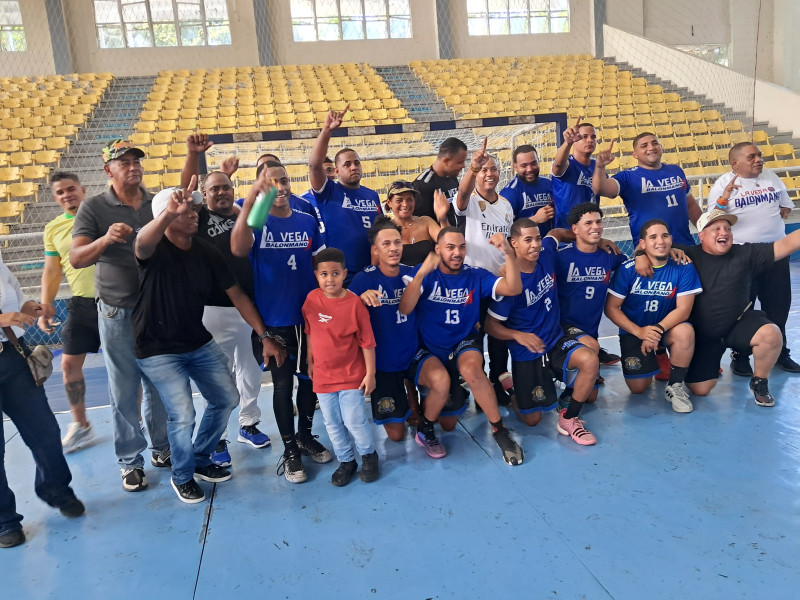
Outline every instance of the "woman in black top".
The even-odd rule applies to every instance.
[[[430,252],[433,252],[441,226],[428,216],[414,216],[415,203],[419,193],[413,188],[413,184],[406,181],[395,181],[390,186],[387,193],[386,205],[392,219],[401,229],[403,248],[401,260],[402,264],[414,266],[422,263]],[[437,190],[435,194],[435,201],[434,208],[440,221],[446,223],[449,203],[443,193]]]

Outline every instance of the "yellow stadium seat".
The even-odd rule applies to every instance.
[[[695,145],[698,149],[705,148],[713,148],[714,144],[714,138],[709,134],[703,134],[697,135],[697,134],[693,136]]]
[[[730,133],[730,139],[732,144],[742,143],[751,141],[748,133],[740,131],[735,131]]]
[[[693,138],[690,136],[679,136],[675,138],[676,147],[678,151],[693,151],[695,146]]]
[[[54,150],[43,150],[33,153],[33,160],[38,164],[44,164],[48,165],[57,164],[60,159],[60,154]]]
[[[46,177],[49,170],[47,167],[40,165],[26,165],[21,169],[22,178],[26,180],[37,180]]]
[[[21,177],[20,168],[15,166],[11,166],[7,167],[0,167],[0,182],[10,183],[19,181]]]
[[[171,187],[181,187],[181,172],[169,172],[161,175],[161,183],[164,188]]]
[[[170,149],[168,145],[164,144],[155,144],[157,145],[152,145],[146,149],[146,154],[148,158],[164,158],[170,155]]]
[[[759,150],[761,151],[762,155],[762,159],[765,161],[773,159],[775,156],[775,147],[768,144],[764,144],[759,146]]]
[[[31,200],[35,200],[38,189],[38,184],[30,181],[13,183],[8,186],[9,197],[13,199],[26,198],[30,198]],[[35,168],[44,168],[42,167],[32,167]]]
[[[20,218],[20,222],[23,222],[23,214],[25,207],[25,203],[18,201],[2,201],[0,204],[0,218]],[[6,195],[9,194],[8,187],[6,185]]]
[[[155,122],[151,121],[140,121],[134,124],[134,129],[136,132],[151,133],[156,130],[156,126]]]
[[[762,130],[754,130],[752,133],[752,139],[754,143],[759,144],[765,144],[769,143],[769,137],[767,133]]]
[[[797,158],[795,148],[791,144],[787,143],[773,145],[775,158],[778,159]]]
[[[161,173],[150,173],[143,175],[142,183],[146,189],[153,190],[160,190],[162,186],[161,183]]]
[[[729,132],[737,132],[743,130],[743,123],[739,120],[731,120],[725,122],[726,130]]]
[[[151,139],[153,144],[158,145],[171,144],[173,140],[173,135],[175,135],[175,132],[163,131],[156,131],[151,134]]]
[[[151,173],[156,172],[160,172],[165,170],[165,163],[163,158],[143,158],[141,161],[142,167],[145,172]]]

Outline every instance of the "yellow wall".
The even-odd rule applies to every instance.
[[[0,52],[0,76],[11,76],[46,75],[55,73],[55,68],[48,24],[44,0],[24,0],[19,3],[26,37],[27,51],[23,52]]]

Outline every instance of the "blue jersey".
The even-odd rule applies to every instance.
[[[599,203],[599,196],[595,195],[592,189],[592,179],[595,166],[595,159],[591,159],[588,166],[582,165],[571,154],[568,158],[568,165],[566,171],[559,177],[553,176],[552,180],[555,215],[555,227],[570,229],[566,219],[572,207],[580,203],[589,202]]]
[[[614,255],[599,249],[589,254],[579,251],[573,242],[559,247],[556,258],[556,277],[558,285],[558,295],[562,322],[579,328],[593,337],[598,338],[599,324],[603,314],[606,295],[611,279],[612,272],[628,259],[624,254]]]
[[[302,306],[309,292],[317,287],[311,257],[324,247],[315,220],[311,215],[298,211],[293,211],[289,217],[281,218],[269,215],[267,222],[262,230],[254,230],[254,243],[249,254],[253,272],[255,304],[266,325],[274,327],[297,325],[303,323]]]
[[[500,191],[500,195],[507,199],[512,207],[515,219],[532,217],[540,208],[553,205],[553,185],[551,180],[540,176],[534,184],[527,183],[515,175],[513,179]],[[553,226],[553,220],[539,224],[540,235],[545,236]]]
[[[611,177],[619,184],[619,194],[628,212],[630,228],[634,246],[638,244],[640,227],[648,220],[657,218],[666,222],[673,237],[673,243],[688,245],[695,245],[688,226],[689,220],[687,196],[690,192],[690,186],[682,169],[676,165],[663,164],[659,169],[646,169],[638,166],[618,173]]]
[[[338,248],[344,252],[348,272],[345,282],[346,286],[358,272],[370,265],[371,260],[369,243],[366,230],[370,228],[381,212],[379,196],[376,192],[363,186],[356,189],[347,188],[340,183],[327,180],[321,192],[314,192],[319,210],[326,229],[326,246]]]
[[[316,199],[314,195],[313,190],[309,190],[304,194],[298,197],[293,194],[290,198],[290,206],[293,199],[301,200],[306,202],[296,202],[297,207],[293,206],[291,207],[314,216],[317,221],[323,243],[326,243],[326,237],[325,225],[318,207]]]
[[[417,322],[422,342],[439,359],[446,363],[451,349],[475,331],[479,320],[481,299],[491,297],[498,299],[494,291],[500,278],[483,268],[464,265],[458,274],[445,274],[438,268],[427,275],[422,281],[422,294],[417,304]],[[414,268],[414,275],[419,270],[418,266]]]
[[[641,327],[656,324],[676,308],[676,300],[678,296],[699,294],[703,289],[694,264],[679,265],[670,258],[664,266],[655,267],[652,278],[642,277],[636,273],[633,259],[627,261],[614,273],[608,293],[624,299],[620,309],[631,321]],[[631,333],[620,329],[620,334]]]
[[[352,280],[349,290],[359,296],[367,290],[377,290],[381,297],[381,307],[368,307],[373,331],[376,341],[376,369],[383,372],[391,372],[406,371],[418,349],[416,312],[404,316],[399,311],[398,306],[406,285],[404,277],[413,277],[414,268],[400,264],[398,276],[390,277],[383,274],[377,266],[370,266],[357,274]]]
[[[560,324],[558,297],[555,272],[555,244],[546,243],[543,247],[532,273],[521,273],[523,288],[522,294],[516,296],[504,297],[493,302],[488,313],[502,322],[509,329],[536,334],[545,345],[545,352],[550,351],[563,334]],[[530,361],[541,357],[542,353],[535,353],[512,339],[506,342],[512,359],[517,362]]]

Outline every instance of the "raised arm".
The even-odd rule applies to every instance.
[[[574,126],[567,128],[563,133],[564,141],[558,149],[551,169],[551,174],[556,177],[560,177],[567,170],[568,164],[568,158],[573,144],[581,139],[578,129],[578,125],[580,124],[583,117],[579,116]]]
[[[436,268],[438,268],[440,258],[438,254],[433,253],[429,253],[412,280],[406,287],[398,307],[400,313],[406,315],[410,314],[415,308],[422,293],[422,282],[424,278]]]
[[[612,152],[614,140],[612,140],[608,149],[598,152],[595,156],[595,168],[592,180],[592,188],[594,193],[600,195],[608,197],[616,197],[619,193],[619,186],[618,182],[608,177],[606,170],[606,166],[613,162],[615,158]]]
[[[186,140],[187,154],[181,174],[181,178],[180,182],[182,188],[187,188],[190,184],[192,176],[199,177],[199,169],[198,160],[200,155],[204,153],[213,146],[213,142],[209,142],[207,134],[195,133],[188,136]]]
[[[473,153],[471,164],[460,182],[456,200],[456,204],[459,211],[463,213],[467,209],[471,195],[476,183],[476,176],[488,161],[490,157],[486,152],[488,138],[485,137],[481,148],[477,150]]]
[[[522,284],[520,271],[516,261],[516,256],[514,251],[505,237],[502,233],[497,233],[490,238],[489,243],[503,251],[505,255],[504,274],[496,286],[496,293],[501,296],[514,296],[520,294],[523,288]]]
[[[150,258],[164,235],[169,224],[188,211],[194,211],[192,193],[196,184],[196,177],[192,177],[190,185],[187,189],[175,190],[168,200],[166,208],[151,221],[141,228],[135,240],[134,251],[137,258],[143,260]]]
[[[309,179],[312,189],[316,191],[321,191],[327,180],[327,176],[324,169],[324,160],[327,154],[332,131],[341,126],[344,118],[349,109],[349,103],[342,112],[330,111],[326,118],[325,123],[317,138],[309,159]]]
[[[268,169],[264,168],[261,172],[258,179],[254,182],[245,198],[239,214],[235,222],[234,227],[231,232],[231,251],[234,256],[241,257],[247,257],[254,243],[254,236],[252,230],[247,224],[247,219],[256,199],[261,192],[264,192],[271,188],[271,181],[269,178]]]
[[[774,260],[777,261],[788,256],[789,256],[800,249],[800,229],[796,229],[787,235],[773,244],[774,252]]]

